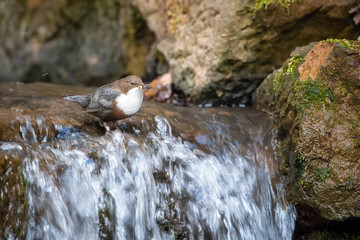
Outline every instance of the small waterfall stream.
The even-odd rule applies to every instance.
[[[193,110],[183,125],[191,130],[192,126],[197,126],[193,133],[193,139],[176,128],[166,117],[154,115],[153,121],[142,120],[140,125],[126,124],[99,137],[91,136],[77,130],[57,125],[58,137],[53,141],[43,140],[35,146],[30,143],[0,143],[0,151],[19,151],[26,152],[26,157],[23,163],[23,173],[27,182],[28,210],[25,238],[30,239],[185,239],[291,239],[294,228],[296,215],[294,208],[286,203],[282,186],[277,175],[273,151],[273,131],[260,113],[248,113],[244,111],[231,118],[202,110]],[[24,120],[22,131],[30,141],[36,139],[30,125]],[[8,239],[15,238],[10,232]]]

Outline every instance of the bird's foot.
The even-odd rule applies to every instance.
[[[111,129],[109,125],[107,123],[103,122],[103,125],[106,130],[106,131],[110,131]]]
[[[105,122],[102,122],[100,121],[98,122],[101,127],[105,128],[105,130],[106,132],[111,130],[110,126]]]

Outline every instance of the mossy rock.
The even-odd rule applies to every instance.
[[[347,219],[360,217],[360,178],[358,173],[360,169],[360,140],[360,78],[360,41],[330,39],[317,43],[314,47],[310,46],[307,50],[295,55],[284,64],[281,69],[269,76],[256,92],[255,105],[272,113],[277,124],[279,142],[277,147],[280,161],[281,171],[286,181],[289,198],[292,203],[306,205],[312,208],[322,217],[328,220],[342,221]]]
[[[5,240],[7,236],[12,236],[20,238],[24,236],[24,230],[26,226],[28,203],[27,204],[26,184],[27,184],[22,173],[22,161],[24,158],[18,150],[23,148],[19,145],[11,145],[10,149],[6,149],[9,147],[2,145],[0,149],[0,238]],[[11,147],[15,146],[15,148]]]
[[[359,233],[348,231],[350,232],[345,232],[333,231],[326,229],[323,229],[319,230],[315,230],[309,233],[304,234],[298,237],[296,236],[295,235],[294,240],[360,240],[360,236]]]
[[[284,9],[288,9],[291,3],[293,3],[297,1],[295,0],[256,0],[255,3],[254,10],[257,11],[263,8],[265,8],[266,9],[269,5],[273,4],[282,6]]]

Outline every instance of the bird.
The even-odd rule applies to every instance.
[[[141,107],[143,100],[143,89],[148,90],[152,88],[148,84],[144,84],[140,77],[133,75],[131,75],[100,87],[92,93],[85,95],[75,95],[64,97],[64,100],[78,103],[82,107],[84,111],[97,117],[101,120],[106,130],[110,130],[109,126],[105,123],[109,122],[121,120],[134,115]]]

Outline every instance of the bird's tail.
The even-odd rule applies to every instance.
[[[75,102],[77,103],[84,108],[88,106],[89,102],[89,97],[86,95],[75,95],[71,96],[68,96],[63,98],[64,100],[69,101]]]

